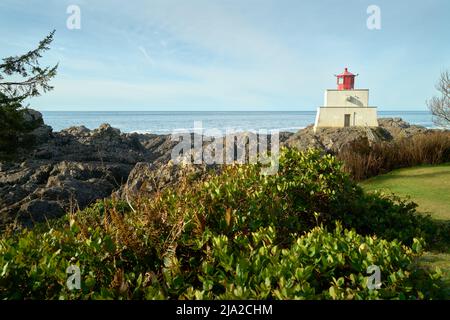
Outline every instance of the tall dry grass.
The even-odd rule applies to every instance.
[[[414,166],[425,164],[438,164],[450,161],[450,131],[435,131],[416,135],[411,137],[389,142],[382,142],[376,143],[370,146],[367,139],[358,140],[344,148],[337,156],[340,160],[344,162],[344,170],[351,174],[354,179],[358,181],[390,171],[398,168]]]

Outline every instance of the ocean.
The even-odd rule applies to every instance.
[[[294,132],[314,123],[316,111],[284,111],[262,112],[206,112],[202,111],[192,112],[181,111],[177,112],[140,111],[126,112],[104,111],[100,112],[50,111],[43,111],[44,122],[51,126],[55,132],[73,126],[83,125],[90,129],[98,128],[103,123],[108,123],[113,127],[117,128],[124,132],[167,134],[177,130],[192,130],[195,121],[200,121],[203,129],[220,129],[223,133],[227,130],[236,131],[250,131],[263,129],[268,130],[277,129],[281,131]],[[434,127],[431,114],[426,111],[378,111],[378,117],[398,117],[410,123],[430,128]]]

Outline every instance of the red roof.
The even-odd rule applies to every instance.
[[[342,73],[338,75],[337,76],[337,77],[350,76],[356,76],[347,70],[349,69],[347,68],[344,69],[346,70]]]

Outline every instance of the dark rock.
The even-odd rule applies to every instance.
[[[66,212],[84,208],[97,200],[112,196],[127,199],[151,195],[166,188],[177,185],[183,177],[194,177],[199,180],[212,170],[217,173],[221,170],[221,165],[187,165],[175,164],[170,160],[173,147],[179,143],[172,140],[170,135],[141,134],[134,133],[124,134],[107,124],[102,124],[98,129],[90,130],[83,126],[73,127],[54,133],[43,123],[41,113],[30,110],[27,114],[28,121],[37,121],[40,125],[34,133],[36,137],[37,145],[29,150],[23,150],[15,163],[0,162],[0,228],[7,223],[15,221],[28,226],[35,222],[60,216]],[[280,132],[280,146],[286,145],[300,149],[317,148],[327,151],[338,152],[346,145],[362,138],[368,141],[387,141],[427,131],[424,127],[410,125],[398,118],[379,119],[379,128],[323,128],[314,133],[312,125],[293,134]],[[249,133],[236,134],[238,140],[246,141]],[[211,142],[204,142],[205,148]],[[236,152],[232,158],[237,160]]]
[[[31,136],[34,137],[34,142],[38,144],[44,143],[45,142],[49,140],[52,136],[52,128],[49,126],[45,125],[41,125],[30,133]]]
[[[127,200],[135,199],[141,197],[148,197],[167,188],[175,186],[179,183],[182,178],[189,178],[191,181],[198,180],[212,172],[218,173],[220,170],[220,165],[208,165],[174,164],[173,161],[170,161],[165,164],[137,163],[130,173],[127,182],[114,195],[114,196]]]
[[[150,162],[141,162],[136,164],[129,174],[127,182],[113,196],[126,200],[130,200],[142,197],[150,197],[154,194],[168,188],[176,186],[184,178],[190,179],[188,181],[200,180],[208,175],[208,173],[219,173],[222,167],[221,163],[208,165],[204,164],[190,164],[191,159],[187,161],[187,164],[183,164],[183,159],[189,159],[189,156],[180,156],[174,161],[170,159],[170,152],[165,154],[164,161]],[[248,162],[249,146],[249,137],[256,139],[260,142],[260,137],[254,133],[246,132],[242,132],[232,135],[235,139],[234,146],[238,143],[246,148],[246,154],[245,161]],[[153,146],[159,145],[156,147],[160,149],[163,144],[167,146],[163,148],[171,151],[175,144],[166,140],[162,143],[157,143]],[[291,133],[280,133],[280,145],[294,134]],[[204,151],[209,145],[212,140],[204,139],[209,141],[203,143]],[[271,146],[270,137],[267,137],[267,143],[269,150]],[[226,137],[218,139],[225,145]],[[222,159],[225,163],[225,152],[226,148],[224,146],[224,155]],[[233,159],[238,160],[236,150]]]
[[[35,147],[21,152],[15,163],[2,162],[0,168],[0,227],[6,223],[16,220],[20,223],[31,223],[26,210],[32,210],[31,215],[39,215],[39,210],[46,210],[44,204],[49,204],[49,217],[57,216],[56,212],[73,210],[78,208],[82,209],[99,199],[109,197],[113,191],[118,190],[127,180],[129,173],[137,162],[148,162],[156,164],[167,162],[170,158],[170,153],[176,142],[172,141],[169,136],[130,134],[123,134],[116,129],[105,123],[93,131],[83,126],[73,127],[52,134],[42,123],[36,132],[37,138],[37,143]],[[27,120],[42,122],[42,114],[31,110],[27,114]],[[34,216],[32,221],[42,221]]]
[[[34,122],[40,124],[44,124],[42,114],[38,111],[31,109],[25,109],[23,115],[24,121],[27,122]]]
[[[31,109],[25,109],[23,115],[25,122],[29,122],[31,126],[36,128],[26,135],[30,136],[33,140],[33,142],[38,144],[43,143],[47,141],[51,138],[52,134],[52,128],[49,126],[44,124],[43,118],[41,113],[35,110]]]
[[[36,199],[25,203],[21,206],[17,215],[18,220],[20,220],[24,226],[32,226],[34,223],[43,222],[47,220],[56,218],[64,215],[65,211],[57,201],[49,201]]]

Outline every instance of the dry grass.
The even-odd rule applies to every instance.
[[[384,173],[398,168],[415,166],[423,164],[438,164],[450,161],[450,131],[433,131],[435,132],[421,134],[399,140],[388,142],[380,142],[369,146],[367,139],[362,139],[351,144],[342,150],[336,157],[344,162],[344,169],[351,174],[354,179],[358,181]]]

